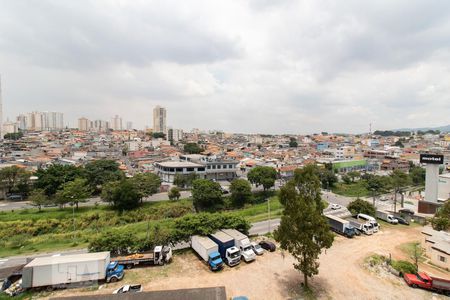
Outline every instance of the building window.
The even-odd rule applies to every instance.
[[[198,171],[202,171],[201,172],[205,171],[205,168],[201,167],[202,168],[198,168]]]
[[[211,166],[209,165],[208,164],[207,169],[211,169]]]
[[[217,165],[217,169],[221,169],[221,165]]]
[[[223,165],[223,169],[226,169],[227,167],[227,165]]]
[[[194,168],[187,168],[187,172],[190,172],[194,171]]]
[[[439,261],[444,262],[446,262],[446,257],[440,256],[439,254],[438,259],[439,257]]]
[[[183,172],[183,168],[176,168],[176,172]]]
[[[230,164],[229,167],[231,170],[233,167],[233,165]]]
[[[212,168],[215,169],[216,169],[216,165],[213,165]]]

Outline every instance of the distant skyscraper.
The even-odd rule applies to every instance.
[[[167,125],[166,127],[167,121],[166,110],[164,107],[156,106],[153,110],[153,132],[158,132],[167,133]]]
[[[27,116],[22,114],[16,117],[16,121],[18,124],[18,128],[21,130],[26,130],[27,128]]]
[[[128,131],[133,130],[133,123],[131,122],[127,122],[126,124],[126,128]]]
[[[112,120],[112,129],[115,130],[122,130],[122,118],[120,118],[117,114]]]
[[[83,117],[78,119],[78,129],[81,131],[87,131],[89,130],[91,126],[90,125],[91,123],[87,118]]]
[[[3,132],[3,118],[2,101],[2,95],[1,80],[1,76],[0,78],[0,140],[3,140],[4,135]]]
[[[41,131],[46,130],[51,131],[56,130],[60,130],[64,129],[63,113],[57,112],[35,112],[27,113],[26,120],[26,129],[34,131]],[[17,118],[22,118],[22,115]]]

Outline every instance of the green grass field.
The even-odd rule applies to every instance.
[[[353,197],[365,197],[371,195],[365,186],[363,180],[348,184],[342,183],[337,183],[332,189],[333,193],[344,196]]]
[[[176,219],[188,213],[194,212],[192,200],[186,199],[177,201],[167,201],[144,203],[140,208],[120,214],[107,206],[80,207],[75,213],[75,232],[74,227],[73,211],[71,207],[62,209],[56,208],[45,208],[40,212],[36,209],[17,210],[13,212],[0,212],[0,257],[74,249],[86,248],[91,237],[97,233],[112,229],[133,232],[138,236],[144,237],[148,226],[152,228],[157,225],[163,228],[171,228]],[[267,202],[254,204],[247,204],[244,208],[224,210],[222,212],[232,212],[244,218],[250,222],[266,221],[268,217],[267,208]],[[271,218],[281,217],[282,207],[277,196],[270,197]]]

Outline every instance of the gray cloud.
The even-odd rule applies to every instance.
[[[446,1],[313,1],[185,1],[14,1],[0,0],[0,69],[3,81],[4,108],[9,117],[32,110],[58,110],[66,113],[66,120],[73,125],[79,116],[108,119],[117,113],[141,127],[151,124],[151,109],[158,104],[168,107],[170,125],[187,129],[194,127],[220,129],[237,132],[359,132],[367,130],[369,121],[381,129],[415,126],[433,126],[447,122],[450,109],[450,74],[447,66],[450,58],[450,3]]]

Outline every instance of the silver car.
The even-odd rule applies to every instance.
[[[251,245],[252,249],[255,253],[257,255],[262,255],[264,253],[264,249],[258,244],[256,242],[252,242]]]

